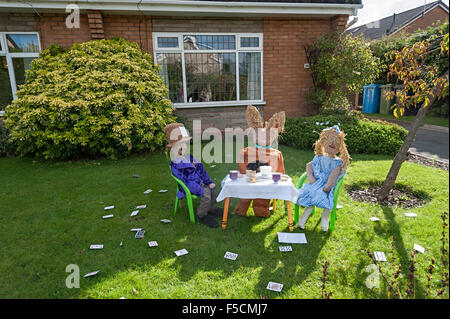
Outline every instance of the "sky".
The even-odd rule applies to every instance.
[[[425,1],[428,4],[433,2],[436,0],[369,0],[362,0],[364,7],[358,11],[358,21],[355,25],[351,26],[354,27],[366,24],[370,22],[375,21],[394,14],[395,13],[399,13],[419,6],[424,5]],[[442,0],[448,7],[449,3],[449,0]]]

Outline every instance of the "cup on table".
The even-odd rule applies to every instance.
[[[239,172],[235,170],[233,170],[229,172],[230,179],[232,180],[236,180],[238,177]]]
[[[263,177],[270,178],[270,176],[272,173],[272,167],[270,166],[261,166],[260,169],[261,174]]]
[[[281,177],[281,173],[272,173],[272,179],[276,184],[279,180],[280,182]]]
[[[247,177],[256,177],[256,171],[250,170],[246,170],[246,173]]]

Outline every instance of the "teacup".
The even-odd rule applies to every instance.
[[[272,167],[270,166],[261,166],[260,169],[261,175],[264,177],[270,177],[270,176],[272,173]]]
[[[236,180],[238,177],[239,172],[235,170],[233,170],[229,172],[230,179],[232,180]]]
[[[275,183],[278,183],[276,182],[280,181],[281,177],[281,173],[272,173],[272,178]]]
[[[247,177],[255,177],[256,175],[256,171],[250,170],[246,170],[246,173]]]

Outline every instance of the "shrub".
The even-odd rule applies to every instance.
[[[346,133],[346,142],[349,153],[370,154],[378,154],[395,155],[399,149],[407,135],[407,131],[403,128],[397,125],[381,121],[370,121],[354,112],[334,112],[334,115],[329,112],[324,112],[315,116],[309,117],[301,117],[287,118],[285,127],[285,131],[280,138],[280,143],[286,145],[302,149],[307,149],[311,150],[321,131],[325,128],[337,125]]]
[[[6,125],[11,129],[11,140],[17,145],[18,154],[42,157],[48,159],[63,159],[81,155],[103,155],[112,158],[128,155],[132,152],[157,149],[165,144],[166,138],[163,129],[166,124],[173,122],[173,107],[167,98],[168,91],[150,55],[139,48],[137,44],[116,37],[116,39],[93,41],[74,45],[69,51],[54,45],[41,52],[40,57],[31,63],[31,68],[27,73],[26,83],[17,92],[18,98],[5,109]]]
[[[10,143],[9,138],[10,132],[9,131],[5,126],[2,120],[0,118],[0,157],[1,157],[14,154],[14,148],[11,142]]]

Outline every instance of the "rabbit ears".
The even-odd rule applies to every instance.
[[[284,130],[285,120],[285,112],[283,111],[275,114],[264,124],[263,120],[257,108],[251,105],[247,107],[246,115],[248,126],[253,129],[262,128],[269,130],[272,128],[276,128],[280,134]]]

